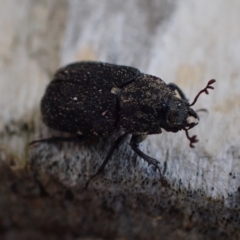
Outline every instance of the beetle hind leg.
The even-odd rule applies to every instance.
[[[123,144],[126,140],[129,135],[129,134],[126,133],[124,134],[117,139],[111,147],[108,153],[100,167],[98,169],[96,173],[90,177],[88,181],[86,182],[84,190],[85,189],[87,189],[90,182],[96,177],[103,172],[108,162],[112,156],[115,150]]]
[[[140,143],[144,140],[145,140],[147,136],[145,135],[133,135],[130,142],[130,145],[135,153],[140,157],[146,161],[149,165],[153,165],[159,172],[160,176],[160,178],[162,185],[167,186],[169,185],[167,180],[162,176],[161,170],[159,166],[159,161],[155,160],[157,159],[152,158],[144,153],[139,149],[139,143]]]
[[[53,137],[47,138],[31,141],[29,144],[29,146],[31,146],[37,143],[48,143],[65,142],[81,142],[86,140],[88,138],[85,136],[77,135],[79,136],[71,137]]]

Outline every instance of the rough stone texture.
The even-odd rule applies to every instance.
[[[0,3],[0,37],[0,109],[0,238],[9,240],[16,239],[203,239],[239,239],[239,227],[240,155],[239,144],[240,128],[237,122],[240,116],[239,105],[239,65],[240,33],[238,24],[240,20],[240,4],[238,0],[229,1],[225,0],[187,0],[175,1],[159,0],[99,1],[57,0],[49,1],[27,0],[23,1],[11,0]],[[62,134],[48,129],[42,124],[39,112],[39,101],[52,74],[61,65],[82,59],[104,61],[137,67],[143,72],[159,76],[167,82],[176,82],[191,100],[210,78],[217,78],[216,89],[207,96],[202,96],[194,109],[207,108],[210,114],[201,114],[200,125],[191,130],[191,134],[197,134],[200,140],[195,149],[190,149],[183,133],[165,133],[150,137],[140,146],[143,151],[159,160],[165,175],[171,185],[168,189],[160,185],[158,172],[134,155],[127,143],[119,148],[105,170],[104,174],[93,181],[87,191],[83,190],[84,184],[91,174],[95,172],[116,136],[109,140],[90,141],[83,144],[72,143],[40,144],[28,148],[28,142],[34,139]]]

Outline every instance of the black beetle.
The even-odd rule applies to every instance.
[[[144,140],[148,134],[160,134],[163,127],[166,131],[175,132],[184,130],[190,142],[190,147],[194,147],[193,143],[197,142],[196,136],[190,137],[188,134],[188,130],[196,125],[199,120],[197,113],[189,107],[195,104],[200,94],[204,92],[208,95],[208,89],[214,89],[211,85],[216,81],[212,79],[209,81],[206,87],[197,94],[192,104],[190,104],[181,89],[173,83],[167,84],[159,78],[142,73],[136,68],[100,62],[77,62],[59,69],[56,73],[53,79],[48,86],[41,102],[41,110],[44,123],[51,128],[65,132],[76,134],[77,137],[72,138],[56,137],[34,141],[32,143],[40,142],[69,141],[75,140],[80,141],[84,140],[88,137],[96,136],[101,137],[108,137],[119,131],[124,132],[114,143],[96,174],[93,175],[88,182],[104,170],[104,168],[111,157],[115,149],[121,145],[131,133],[132,136],[130,144],[135,153],[149,163],[153,165],[160,170],[158,166],[159,162],[143,153],[138,147],[140,142]],[[176,96],[176,90],[181,97]]]

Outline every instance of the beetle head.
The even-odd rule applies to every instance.
[[[164,99],[163,108],[163,115],[162,127],[167,131],[176,132],[183,129],[187,129],[187,130],[193,127],[198,124],[199,119],[197,114],[194,110],[190,108],[190,106],[188,102],[175,96],[171,96],[173,97],[166,98]]]
[[[175,96],[168,97],[164,98],[162,105],[162,112],[161,110],[162,116],[161,122],[162,128],[163,128],[167,131],[176,132],[180,130],[184,130],[188,139],[189,139],[190,143],[190,147],[194,148],[193,144],[197,142],[198,141],[196,135],[190,137],[188,133],[188,130],[192,128],[196,125],[198,124],[199,118],[196,112],[192,109],[190,107],[194,105],[198,99],[201,94],[204,93],[208,94],[208,90],[210,89],[214,89],[211,85],[217,81],[213,79],[208,82],[208,83],[206,87],[200,91],[199,92],[196,96],[194,100],[191,104],[185,99],[180,99]]]

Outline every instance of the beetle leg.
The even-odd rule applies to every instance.
[[[173,83],[169,83],[168,85],[173,91],[177,91],[181,98],[187,101],[188,103],[188,100],[183,92],[177,85]]]
[[[159,170],[159,172],[161,172],[159,166],[158,167],[159,162],[155,159],[150,157],[141,151],[138,147],[139,147],[139,143],[140,143],[146,139],[146,135],[133,135],[130,142],[130,145],[137,155],[142,158],[146,161],[147,161],[149,165],[151,164]]]
[[[161,170],[158,164],[160,162],[155,159],[150,157],[144,153],[139,149],[139,143],[146,139],[147,135],[133,135],[130,142],[130,145],[135,153],[140,157],[146,161],[149,165],[153,165],[156,169],[158,169],[160,176],[161,183],[165,186],[169,186],[168,182],[162,175]]]
[[[198,109],[194,112],[198,112],[196,113],[201,112],[209,113],[208,109],[204,108],[200,108],[202,109]]]
[[[85,140],[86,140],[87,137],[85,136],[78,135],[75,137],[53,137],[41,139],[33,141],[29,143],[29,146],[31,146],[37,143],[47,143],[64,142],[81,142]]]
[[[87,189],[88,186],[91,181],[96,177],[103,172],[105,167],[112,156],[115,150],[123,144],[126,140],[129,135],[128,133],[125,133],[117,139],[111,147],[108,153],[100,167],[98,169],[96,173],[90,177],[88,181],[87,181],[85,185],[85,189]]]

